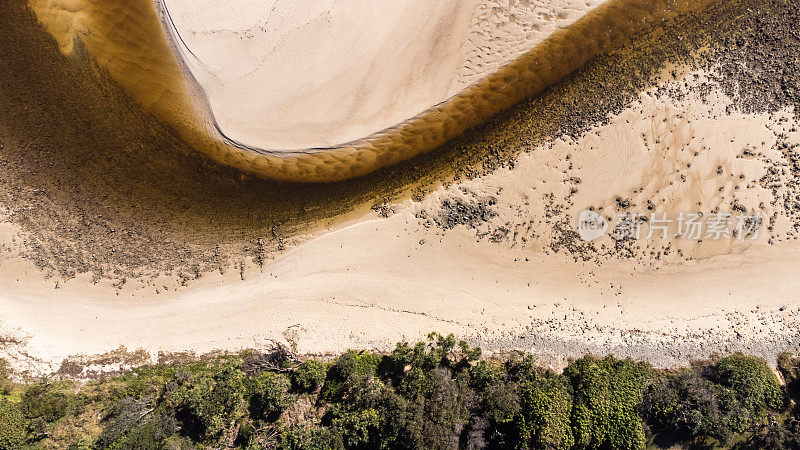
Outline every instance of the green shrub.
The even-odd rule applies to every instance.
[[[337,358],[328,372],[319,398],[326,401],[337,401],[341,399],[356,386],[366,379],[371,379],[375,374],[378,367],[381,363],[382,357],[371,353],[362,353],[353,351],[349,351]]]
[[[347,448],[396,448],[400,442],[407,442],[408,431],[406,416],[407,402],[395,393],[392,388],[374,376],[375,364],[364,363],[360,355],[351,354],[337,361],[329,372],[323,391],[330,394],[326,397],[320,397],[325,404],[326,412],[322,419],[322,424],[331,430],[335,439]]]
[[[174,371],[167,366],[145,366],[123,374],[117,379],[121,384],[118,388],[109,393],[116,399],[121,399],[127,397],[143,398],[146,397],[154,397],[158,395],[168,379],[174,375]]]
[[[239,364],[234,361],[225,361],[220,366],[197,370],[194,374],[187,372],[178,372],[166,388],[165,397],[166,405],[174,410],[183,434],[197,440],[218,438],[237,421],[246,414],[246,376],[239,368]]]
[[[481,361],[470,370],[471,385],[465,396],[469,409],[468,413],[472,416],[465,437],[468,448],[509,448],[516,447],[519,439],[515,421],[520,411],[518,384],[507,377],[504,366]]]
[[[105,419],[106,424],[102,432],[95,442],[95,447],[102,448],[129,449],[152,449],[163,448],[163,441],[173,435],[177,427],[177,423],[171,410],[157,410],[147,401],[130,397],[117,400],[111,407]]]
[[[642,422],[638,412],[644,389],[654,376],[654,371],[649,364],[607,357],[602,359],[587,356],[572,363],[565,369],[564,374],[569,378],[574,390],[574,403],[571,420],[576,445],[591,448],[636,449],[644,447],[646,439]]]
[[[730,356],[719,359],[713,367],[713,378],[716,383],[732,389],[743,406],[754,415],[758,415],[768,409],[778,410],[783,408],[784,400],[779,381],[763,359],[737,353]]]
[[[18,406],[4,399],[0,399],[0,450],[15,450],[24,444],[26,440],[26,433],[27,423],[23,413]]]
[[[91,441],[85,438],[81,438],[71,443],[67,446],[67,450],[91,450],[93,447]]]
[[[268,372],[264,372],[254,382],[252,388],[252,394],[250,398],[250,412],[253,418],[270,421],[275,420],[285,409],[291,405],[292,400],[288,393],[290,383],[288,379],[283,375]]]
[[[494,363],[490,363],[484,359],[474,364],[470,370],[470,376],[473,388],[479,391],[483,390],[497,383],[505,383],[508,377],[506,367],[502,365]]]
[[[428,336],[428,341],[411,346],[406,343],[399,344],[393,352],[382,361],[379,370],[380,374],[393,388],[406,405],[403,421],[397,421],[394,431],[404,445],[421,448],[451,448],[457,445],[472,416],[466,405],[466,398],[471,395],[470,370],[472,363],[480,357],[480,349],[469,347],[465,341],[458,342],[452,335],[446,337],[433,333]]]
[[[327,372],[327,366],[323,363],[314,360],[310,360],[302,363],[292,375],[292,381],[294,388],[302,392],[315,392],[324,383]]]
[[[656,371],[649,364],[613,358],[584,357],[569,364],[561,375],[538,367],[532,357],[512,357],[504,362],[478,361],[481,351],[451,337],[432,334],[425,343],[400,343],[390,355],[349,351],[329,365],[315,361],[304,362],[288,375],[291,361],[267,372],[263,354],[248,363],[247,356],[228,355],[168,365],[158,365],[84,385],[78,395],[69,381],[14,386],[14,405],[0,393],[0,448],[106,448],[112,449],[223,448],[231,444],[236,448],[324,449],[471,448],[524,448],[541,449],[598,448],[629,449],[644,448],[646,433],[654,432],[653,444],[668,447],[675,443],[689,448],[737,445],[743,448],[798,448],[800,444],[800,417],[786,416],[784,395],[776,377],[763,360],[738,354],[694,364],[691,368],[677,371]],[[798,380],[800,358],[784,354],[778,363],[792,394]],[[106,413],[97,424],[99,410]]]
[[[780,418],[773,415],[767,419],[765,424],[753,434],[744,447],[751,449],[793,450],[800,448],[800,420],[795,417],[788,417],[785,422],[781,423]]]
[[[326,450],[339,449],[343,448],[343,444],[328,428],[305,424],[297,426],[283,429],[280,435],[279,440],[276,446],[278,450]]]
[[[164,441],[173,434],[170,432],[166,432],[162,426],[163,422],[158,419],[164,416],[155,416],[155,419],[145,420],[127,432],[124,436],[109,447],[99,447],[102,448],[108,448],[118,450],[159,450],[168,448]]]
[[[786,384],[788,397],[796,402],[800,402],[800,356],[794,355],[788,353],[784,353],[778,356],[778,369],[783,377]]]
[[[516,383],[498,381],[481,390],[480,392],[482,415],[495,424],[510,424],[518,418],[521,410],[519,388]]]
[[[436,333],[430,333],[427,342],[420,342],[412,347],[406,342],[398,344],[394,351],[381,362],[381,375],[390,378],[403,395],[413,395],[424,390],[425,374],[438,367],[445,367],[456,373],[467,369],[481,357],[481,350],[477,348],[470,348],[465,341],[456,341],[453,335],[444,337]]]
[[[362,409],[349,408],[339,412],[330,422],[332,428],[338,432],[346,448],[377,448],[382,438],[380,431],[382,429],[383,421],[380,412],[374,408]]]
[[[4,359],[0,359],[0,395],[8,395],[11,391],[13,383],[10,378],[10,370],[7,363]]]
[[[554,374],[542,375],[537,374],[522,384],[520,390],[520,412],[517,419],[517,425],[520,435],[520,440],[525,448],[542,449],[570,449],[575,443],[570,421],[573,405],[573,399],[572,388],[567,378],[563,376]]]
[[[468,378],[466,373],[453,374],[450,370],[444,367],[439,367],[428,372],[420,385],[421,390],[406,398],[408,402],[407,413],[407,420],[410,426],[406,427],[406,439],[418,448],[454,448],[458,446],[461,432],[469,422],[471,415],[466,406],[466,398],[468,394]]]
[[[28,387],[22,397],[22,406],[26,416],[30,419],[42,419],[49,423],[55,422],[68,414],[72,408],[77,406],[77,399],[71,398],[66,393],[59,391],[55,385],[45,382],[41,382]]]
[[[643,415],[653,431],[673,434],[676,439],[688,439],[699,436],[714,437],[724,442],[730,435],[730,412],[739,408],[736,400],[730,395],[730,391],[721,387],[702,377],[699,370],[686,369],[662,378],[648,388],[643,399]]]
[[[730,441],[736,433],[741,433],[749,429],[769,410],[777,411],[782,409],[784,404],[783,394],[777,379],[762,359],[736,354],[722,358],[668,375],[652,385],[645,394],[642,408],[644,416],[655,432],[675,433],[677,439],[714,438],[724,445]]]

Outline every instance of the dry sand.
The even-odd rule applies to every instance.
[[[337,352],[350,347],[387,349],[399,339],[418,339],[429,331],[454,332],[492,351],[525,350],[554,366],[588,351],[632,356],[667,366],[719,351],[742,350],[772,359],[781,350],[798,350],[800,309],[797,238],[800,134],[792,87],[797,84],[797,13],[790,3],[751,1],[745,4],[720,3],[712,15],[675,22],[585,66],[551,90],[451,142],[430,155],[353,182],[318,186],[273,185],[169,152],[164,143],[186,148],[139,124],[131,106],[100,115],[91,101],[97,96],[117,108],[118,98],[85,82],[85,98],[64,97],[40,87],[36,65],[23,72],[28,83],[0,94],[7,123],[0,123],[0,214],[0,305],[0,352],[17,367],[37,373],[54,371],[68,355],[101,353],[122,346],[150,351],[204,351],[266,346],[268,338],[288,341],[306,353]],[[578,214],[589,206],[613,219],[621,212],[662,213],[736,211],[765,217],[757,239],[661,239],[581,241],[576,231]],[[59,127],[34,130],[27,126],[51,102],[69,112],[51,118],[82,132],[70,137]],[[89,150],[83,136],[102,136],[113,128],[115,138]],[[93,117],[102,127],[73,119],[72,108]],[[32,98],[31,106],[17,114],[13,108]],[[54,67],[71,67],[48,52]],[[177,275],[193,268],[198,279]],[[53,85],[63,81],[48,67]],[[20,57],[0,46],[8,60]],[[763,65],[765,55],[781,64]],[[72,79],[82,81],[83,73],[75,69]]]
[[[786,276],[800,269],[800,247],[792,238],[792,220],[781,207],[768,206],[775,197],[760,181],[767,172],[769,161],[782,157],[775,150],[778,140],[800,145],[800,133],[793,115],[725,115],[726,98],[715,88],[705,103],[692,93],[679,100],[652,89],[610,122],[577,139],[565,138],[521,156],[515,167],[436,191],[421,201],[391,205],[387,211],[312,240],[262,267],[245,273],[211,274],[183,289],[168,279],[158,283],[134,282],[119,290],[102,283],[88,288],[85,276],[57,286],[39,280],[38,270],[21,261],[3,264],[3,329],[21,344],[6,346],[5,354],[21,367],[56,370],[64,357],[75,354],[99,354],[122,346],[151,352],[192,350],[202,352],[267,346],[271,340],[290,341],[303,353],[328,353],[350,348],[387,348],[400,339],[419,339],[432,329],[470,338],[490,350],[522,349],[555,366],[586,351],[644,358],[660,365],[673,365],[717,351],[745,350],[769,357],[800,344],[796,330],[800,319],[800,280]],[[757,240],[681,241],[642,240],[622,249],[609,236],[588,247],[574,236],[576,213],[589,206],[617,212],[617,198],[629,199],[634,209],[654,200],[655,212],[708,211],[738,203],[784,225],[768,234],[764,224]],[[485,206],[489,212],[453,224],[447,221],[453,204]],[[692,87],[704,82],[702,73],[687,75]],[[789,241],[769,244],[769,236],[789,237]],[[742,149],[749,149],[757,158],[743,157]],[[581,180],[576,188],[567,177]]]
[[[295,150],[330,147],[357,140],[394,126],[433,107],[535,47],[556,30],[568,26],[602,2],[598,0],[582,1],[569,0],[501,3],[486,0],[402,1],[380,0],[272,1],[162,0],[168,26],[177,37],[181,55],[208,98],[212,114],[224,135],[244,145],[273,150]]]

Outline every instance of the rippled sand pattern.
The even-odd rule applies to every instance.
[[[224,138],[212,125],[207,107],[203,105],[197,87],[187,83],[161,24],[157,7],[149,0],[30,0],[30,6],[47,29],[57,40],[63,53],[77,53],[75,36],[80,38],[89,56],[93,58],[147,110],[176,130],[192,147],[220,163],[266,178],[285,181],[325,182],[342,180],[363,175],[380,168],[386,167],[437,147],[496,113],[544,90],[595,56],[616,47],[637,30],[704,4],[704,0],[611,0],[567,28],[556,32],[538,46],[439,105],[394,127],[361,140],[337,147],[287,154],[243,146]]]
[[[509,62],[527,52],[558,29],[567,27],[590,11],[603,4],[605,0],[569,0],[562,2],[555,2],[551,0],[495,0],[482,2],[478,7],[469,28],[471,30],[464,45],[463,60],[459,66],[458,75],[454,92],[457,92],[490,74]]]

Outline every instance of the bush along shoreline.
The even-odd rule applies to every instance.
[[[268,352],[248,352],[174,360],[84,382],[58,378],[20,381],[0,361],[0,449],[68,448],[73,449],[181,449],[204,448],[283,449],[528,449],[758,448],[783,449],[800,448],[800,356],[781,354],[776,373],[761,359],[737,353],[689,363],[689,367],[666,371],[636,360],[589,356],[571,361],[562,372],[543,369],[522,353],[487,359],[482,358],[480,349],[434,333],[424,343],[399,343],[391,354],[349,351],[330,361],[297,358],[281,345]]]

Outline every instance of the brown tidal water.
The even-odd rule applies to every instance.
[[[224,145],[209,133],[191,84],[187,84],[150,0],[74,0],[71,9],[53,7],[63,0],[35,0],[33,10],[26,0],[4,0],[0,8],[0,112],[0,204],[10,208],[10,219],[29,232],[25,254],[41,267],[67,276],[83,272],[118,277],[165,270],[205,271],[234,259],[257,258],[281,248],[290,237],[333,224],[379,203],[422,194],[459,178],[476,176],[513,161],[517,154],[574,128],[575,123],[589,125],[625,102],[625,97],[648,85],[665,62],[687,60],[690,51],[708,44],[719,33],[732,31],[731,21],[761,1],[713,3],[714,13],[696,12],[679,17],[679,12],[701,7],[695,2],[613,1],[550,39],[507,67],[454,98],[392,130],[344,148],[287,157]],[[70,16],[80,4],[90,5],[78,16]]]
[[[177,131],[191,147],[216,161],[264,178],[284,181],[319,182],[337,181],[359,176],[392,165],[439,146],[489,117],[541,92],[584,64],[591,58],[620,46],[634,33],[690,10],[704,7],[708,0],[610,0],[569,27],[556,33],[528,53],[450,99],[396,126],[357,141],[326,149],[312,149],[289,153],[251,147],[226,139],[216,127],[206,98],[181,61],[174,40],[177,35],[162,3],[149,0],[29,0],[29,4],[39,20],[58,42],[62,53],[73,55],[75,35],[79,37],[87,54],[147,111]]]

